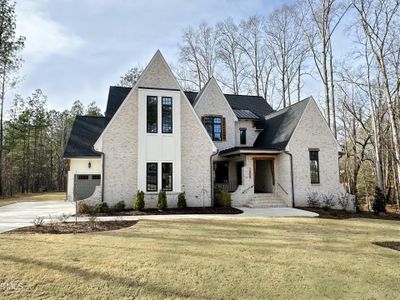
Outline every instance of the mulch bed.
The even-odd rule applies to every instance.
[[[328,210],[321,208],[313,208],[307,207],[309,208],[300,208],[308,211],[319,213],[319,218],[332,219],[340,219],[361,218],[378,219],[385,220],[389,220],[400,221],[400,214],[394,213],[386,213],[376,214],[372,212],[365,211],[355,212],[351,212],[340,210],[334,210],[332,209]]]
[[[166,210],[150,209],[145,209],[142,211],[130,210],[118,211],[114,211],[110,210],[109,212],[101,213],[96,213],[96,216],[132,216],[155,215],[166,215],[189,214],[239,214],[244,212],[238,208],[208,207],[205,208],[201,207],[189,207],[185,209],[171,208]],[[89,216],[86,214],[79,214],[79,216]]]
[[[395,250],[400,251],[400,242],[392,241],[385,241],[383,242],[374,242],[373,244],[383,247],[389,248]]]
[[[92,222],[78,222],[76,225],[75,222],[60,223],[50,224],[44,224],[40,226],[31,226],[19,228],[5,233],[13,233],[18,234],[22,233],[27,234],[62,234],[81,233],[85,233],[107,231],[115,230],[128,227],[135,225],[138,221],[130,221],[119,220],[115,221],[96,221],[94,227]]]

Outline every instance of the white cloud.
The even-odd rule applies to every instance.
[[[43,5],[48,1],[36,1],[26,0],[17,4],[17,33],[26,37],[25,49],[23,55],[30,60],[36,61],[42,61],[47,57],[54,54],[63,55],[69,55],[76,52],[85,44],[83,39],[77,35],[70,32],[59,23],[50,18],[43,9]]]

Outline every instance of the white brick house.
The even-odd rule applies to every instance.
[[[231,192],[234,206],[306,206],[309,193],[334,194],[345,191],[339,181],[338,155],[340,148],[314,100],[309,98],[275,112],[262,97],[224,94],[215,79],[211,79],[199,93],[183,91],[160,52],[158,50],[133,88],[110,87],[105,117],[77,117],[64,156],[69,163],[67,196],[69,200],[104,201],[111,205],[122,200],[131,207],[137,190],[144,190],[146,207],[155,207],[158,190],[166,190],[169,207],[176,206],[178,193],[185,192],[188,206],[213,206],[213,189],[218,188]]]

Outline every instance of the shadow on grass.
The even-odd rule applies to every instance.
[[[9,261],[14,263],[18,263],[26,265],[34,265],[43,268],[71,274],[73,276],[79,276],[84,278],[82,279],[97,280],[102,280],[128,288],[137,288],[146,289],[149,293],[159,297],[161,295],[165,297],[170,296],[177,297],[190,298],[194,295],[173,288],[163,287],[149,283],[142,284],[131,278],[117,276],[94,271],[85,270],[81,268],[57,263],[48,262],[32,259],[17,257],[9,255],[0,254],[0,260]],[[202,298],[207,299],[212,299],[206,297],[202,294]]]

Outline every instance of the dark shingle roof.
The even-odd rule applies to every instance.
[[[258,136],[253,146],[257,148],[271,149],[275,149],[284,150],[290,139],[307,105],[313,98],[310,97],[290,106],[270,114],[265,117],[265,119],[260,122],[263,130]]]
[[[259,116],[255,115],[254,113],[249,110],[245,109],[233,109],[234,112],[237,118],[240,119],[256,120],[259,119]]]
[[[105,115],[106,121],[106,125],[110,121],[124,100],[129,93],[131,89],[130,87],[111,86],[109,89],[109,93],[107,102],[107,106]]]
[[[105,118],[103,117],[81,116],[77,116],[74,122],[68,142],[66,148],[64,152],[64,158],[100,156],[101,155],[93,150],[93,146],[96,141],[102,132],[105,126]]]

